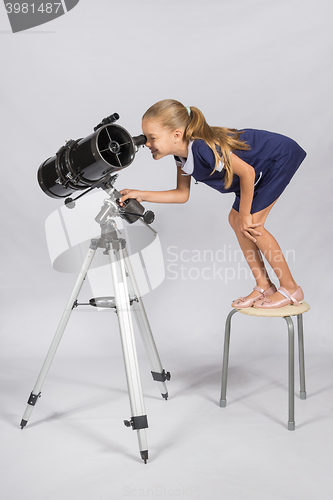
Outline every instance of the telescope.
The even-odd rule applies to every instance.
[[[165,381],[170,380],[170,372],[166,372],[162,366],[133,269],[123,232],[119,230],[114,218],[119,216],[131,224],[139,219],[157,236],[157,232],[148,225],[154,220],[154,213],[145,209],[136,199],[128,199],[120,206],[119,199],[121,195],[114,187],[118,172],[132,164],[139,147],[146,143],[146,137],[142,135],[132,137],[124,128],[113,123],[119,119],[119,115],[115,113],[106,118],[94,128],[94,132],[86,138],[69,141],[57,151],[55,155],[42,163],[38,170],[38,181],[41,188],[50,198],[65,199],[66,208],[74,208],[77,199],[95,188],[101,188],[107,192],[108,196],[95,220],[100,226],[100,237],[92,238],[74,286],[35,385],[28,399],[26,409],[20,424],[21,430],[27,425],[33,409],[41,395],[41,389],[73,310],[80,306],[90,305],[96,307],[114,309],[117,314],[122,346],[131,411],[131,417],[123,423],[137,432],[140,454],[145,464],[148,459],[148,447],[146,437],[146,429],[148,425],[139,373],[132,317],[133,312],[150,363],[152,377],[159,385],[161,395],[165,400],[169,397]],[[95,297],[84,303],[79,303],[77,299],[97,250],[102,250],[109,258],[114,297]],[[140,275],[145,273],[145,258],[140,255]],[[81,194],[72,199],[69,195],[82,190]],[[134,263],[139,261],[134,258]]]
[[[54,156],[44,161],[39,167],[37,176],[39,184],[44,193],[53,198],[60,199],[65,198],[65,205],[69,208],[74,208],[77,199],[94,189],[100,187],[106,190],[112,188],[114,197],[117,201],[121,197],[120,193],[113,188],[113,184],[117,177],[117,173],[127,167],[132,163],[139,148],[145,144],[147,139],[145,135],[131,136],[127,130],[115,123],[119,118],[119,113],[115,113],[105,118],[94,128],[94,132],[85,138],[67,141],[65,145],[60,148]],[[154,212],[148,211],[144,214],[144,207],[134,199],[125,200],[124,206],[118,208],[118,215],[131,224],[141,217],[149,225],[154,219]],[[86,190],[73,200],[70,196],[76,191]]]

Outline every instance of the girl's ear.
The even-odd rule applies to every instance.
[[[177,142],[182,140],[184,135],[184,132],[180,129],[176,129],[174,132],[174,138]]]

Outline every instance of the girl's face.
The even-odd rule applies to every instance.
[[[183,140],[183,132],[180,128],[172,132],[161,124],[158,120],[152,119],[144,119],[142,122],[142,130],[147,139],[146,145],[151,151],[153,159],[157,160],[169,155],[175,155],[184,156],[184,152],[187,151],[187,146]]]

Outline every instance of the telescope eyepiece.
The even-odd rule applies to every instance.
[[[146,144],[147,140],[147,137],[145,135],[141,134],[142,135],[132,137],[134,143],[136,147],[142,146]]]

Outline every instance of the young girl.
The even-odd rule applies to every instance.
[[[306,155],[302,148],[291,139],[282,135],[265,131],[250,129],[238,130],[221,127],[210,127],[199,109],[195,107],[186,107],[178,101],[168,99],[156,103],[145,112],[142,122],[142,130],[147,139],[146,146],[150,149],[153,159],[157,160],[168,155],[174,155],[177,167],[177,188],[169,191],[144,191],[125,189],[121,191],[120,204],[129,198],[156,203],[185,203],[189,200],[191,176],[197,181],[202,182],[223,193],[235,192],[235,199],[229,217],[229,222],[235,233],[241,248],[254,276],[256,285],[251,293],[234,301],[231,307],[240,308],[252,306],[265,309],[275,309],[290,304],[298,306],[304,297],[303,291],[295,282],[280,248],[277,242],[264,226],[265,221],[271,209],[290,181]],[[270,280],[263,261],[264,255],[281,283],[278,290]]]

